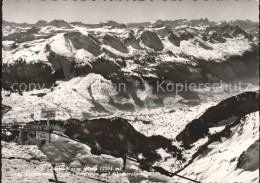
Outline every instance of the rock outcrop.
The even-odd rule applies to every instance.
[[[123,28],[121,29],[126,28],[128,27],[124,24],[121,24],[114,21],[110,21],[112,20],[105,22],[106,23],[101,23],[102,26],[111,26],[113,28]]]
[[[115,49],[123,53],[127,53],[129,52],[126,46],[121,42],[119,38],[114,35],[112,35],[106,34],[103,38],[103,43],[106,45],[110,46]]]
[[[222,36],[215,32],[214,32],[210,34],[208,38],[209,41],[212,42],[216,41],[222,43],[226,42],[226,38],[225,40]]]
[[[180,41],[178,37],[173,33],[169,33],[171,34],[167,34],[169,35],[167,36],[169,41],[174,45],[178,47],[180,46]]]
[[[156,51],[161,51],[165,48],[164,47],[160,39],[155,32],[149,31],[148,30],[144,31],[141,35],[141,39],[144,45],[150,48],[151,48]]]
[[[172,30],[168,27],[164,27],[156,30],[157,35],[158,35],[163,38],[167,36],[172,33]]]
[[[59,28],[72,28],[72,26],[68,23],[63,20],[54,20],[46,24],[48,26],[53,26]]]
[[[201,47],[207,50],[212,50],[212,48],[207,42],[202,39],[198,37],[197,36],[194,40],[194,42],[200,46]]]
[[[248,33],[242,29],[238,26],[237,25],[233,25],[232,23],[223,22],[222,24],[213,26],[211,27],[207,27],[206,29],[208,32],[213,31],[215,31],[220,34],[226,33],[232,36],[232,37],[243,36],[244,36],[250,40],[254,39],[253,38],[253,36],[249,33]]]
[[[139,43],[135,37],[132,33],[129,33],[128,37],[124,40],[124,42],[126,45],[127,46],[131,46],[136,49],[140,50],[143,49],[139,44]]]
[[[63,34],[65,38],[70,40],[73,45],[75,49],[84,49],[86,50],[95,56],[97,56],[101,54],[101,51],[100,42],[91,35],[86,36],[82,34],[79,32],[70,32],[70,33]]]
[[[220,27],[218,31],[221,33],[226,33],[230,34],[230,35],[235,37],[239,35],[242,35],[247,36],[248,34],[243,30],[239,27],[237,26],[235,26],[231,24],[227,24],[225,25],[221,27]]]
[[[47,23],[47,22],[43,20],[39,20],[35,25],[37,27],[42,27],[46,25]]]
[[[259,169],[259,140],[258,140],[254,142],[247,150],[242,153],[238,159],[237,168],[242,169],[245,171],[254,171],[258,169]]]
[[[182,32],[178,33],[178,36],[180,41],[184,40],[188,40],[194,38],[194,35],[192,33],[184,31],[185,32]]]

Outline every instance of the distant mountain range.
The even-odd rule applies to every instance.
[[[107,26],[116,26],[120,25],[122,26],[137,27],[141,26],[145,27],[150,26],[166,25],[171,26],[178,26],[183,25],[200,26],[205,25],[210,26],[218,24],[220,22],[211,21],[206,18],[200,18],[202,19],[197,19],[189,20],[185,19],[169,20],[160,20],[160,19],[153,22],[143,22],[137,23],[135,22],[123,24],[124,23],[118,23],[112,20],[95,24],[91,24],[79,22],[67,22],[63,20],[55,20],[48,22],[44,20],[40,20],[34,24],[25,23],[20,23],[10,22],[3,20],[2,25],[6,26],[10,25],[23,27],[42,26],[49,24],[49,25],[68,24],[86,26],[102,25]],[[254,22],[250,20],[232,20],[230,21],[221,21],[221,23],[230,23],[234,25],[236,25],[244,29],[250,27],[259,25],[258,24],[258,22]]]
[[[258,34],[257,23],[247,20],[243,20],[216,22],[204,18],[193,20],[159,20],[152,22],[122,24],[114,21],[109,21],[97,24],[86,24],[79,22],[73,22],[69,23],[62,20],[56,20],[49,22],[41,20],[34,24],[24,23],[20,24],[3,21],[2,26],[3,33],[2,42],[3,47],[2,66],[2,72],[3,76],[2,85],[5,90],[11,90],[12,83],[37,83],[45,88],[50,88],[60,80],[72,86],[75,78],[82,77],[82,82],[92,81],[96,84],[96,77],[103,81],[104,87],[108,87],[107,83],[126,83],[127,91],[113,91],[118,94],[112,97],[104,92],[99,93],[104,97],[101,101],[96,95],[98,91],[90,85],[85,88],[79,85],[76,93],[80,91],[80,97],[75,97],[74,102],[86,101],[89,115],[93,115],[97,113],[109,113],[114,110],[133,110],[147,106],[164,106],[163,100],[170,94],[156,90],[156,83],[165,81],[176,83],[196,83],[207,82],[212,83],[221,81],[232,82],[257,78],[258,74]],[[188,99],[198,100],[198,96],[192,91],[179,93],[184,100]],[[68,85],[61,85],[58,95],[66,95]],[[140,83],[137,87],[133,87],[136,80]],[[88,97],[88,101],[82,100],[82,96]],[[78,109],[82,112],[81,117],[85,115],[83,109]],[[57,94],[51,92],[48,96]]]
[[[102,161],[107,167],[109,161],[122,162],[118,159],[104,159],[105,155],[128,156],[146,164],[138,166],[127,162],[127,169],[133,172],[142,169],[140,176],[125,176],[126,180],[121,178],[109,182],[181,182],[176,176],[169,177],[169,181],[159,179],[153,170],[157,170],[165,175],[167,171],[180,174],[202,182],[253,182],[259,179],[259,93],[254,91],[258,89],[259,67],[259,35],[258,24],[249,20],[241,20],[214,22],[205,18],[193,20],[160,20],[149,22],[122,24],[114,21],[109,21],[96,24],[87,24],[80,22],[67,22],[63,20],[55,20],[48,22],[41,20],[34,24],[2,21],[2,124],[17,125],[28,124],[24,127],[45,130],[48,123],[40,116],[42,108],[56,108],[55,120],[50,120],[51,128],[69,137],[91,145],[91,149],[77,141],[81,148],[75,148],[75,142],[54,138],[38,150],[49,151],[48,157],[56,157],[60,160],[61,156],[53,153],[51,149],[58,147],[64,151],[64,146],[68,151],[63,155],[65,164],[68,164],[68,158],[72,160],[78,168],[92,165]],[[38,157],[39,151],[32,151],[25,146],[3,143],[5,157],[13,147],[13,152],[22,151],[21,155],[27,152],[38,154],[32,158]],[[10,162],[21,163],[12,156],[5,158],[6,165],[5,171],[21,173],[19,169],[10,171]],[[17,137],[18,131],[2,133],[5,141],[11,141]],[[155,166],[149,174],[150,165]],[[85,149],[82,155],[78,149]],[[156,177],[150,181],[150,175]],[[89,154],[84,154],[87,147]],[[26,158],[26,168],[29,166]]]

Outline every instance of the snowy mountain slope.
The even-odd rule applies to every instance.
[[[11,25],[15,27],[31,27],[26,32],[12,34],[3,37],[3,46],[4,46],[2,59],[3,89],[14,93],[4,92],[3,96],[4,105],[11,106],[12,110],[3,117],[6,123],[13,122],[21,111],[24,118],[18,120],[22,122],[32,121],[31,114],[35,119],[39,119],[39,110],[35,111],[45,105],[56,107],[61,111],[58,115],[58,119],[66,119],[71,116],[77,118],[83,118],[91,116],[119,114],[123,111],[136,111],[142,108],[156,108],[165,106],[165,101],[175,96],[174,92],[164,92],[156,90],[158,83],[164,82],[195,83],[208,82],[212,83],[221,81],[234,82],[238,79],[244,81],[257,77],[258,71],[258,46],[242,31],[244,35],[230,34],[242,30],[236,26],[231,26],[227,23],[217,24],[206,19],[190,21],[185,20],[171,21],[158,21],[142,28],[137,25],[122,25],[115,22],[108,22],[96,25],[72,24],[62,21],[54,21],[50,23],[38,22],[36,26],[28,24],[23,25],[4,22],[3,27]],[[180,100],[176,100],[179,106],[189,106],[189,103],[201,101],[205,96],[199,96],[198,92],[193,92],[189,91],[179,93]],[[107,90],[110,84],[124,83],[127,91],[98,91],[95,87],[99,86]],[[22,92],[18,84],[28,87],[31,83],[36,85],[37,91]],[[203,26],[217,28],[213,34],[205,29],[199,29]],[[78,83],[84,83],[86,87],[77,86],[76,80],[82,80]],[[155,51],[153,47],[159,44],[159,51]],[[230,36],[226,37],[222,35],[223,31]],[[94,81],[92,77],[97,77],[99,81]]]
[[[122,115],[122,117],[130,115],[128,119],[133,120],[133,125],[139,130],[146,134],[149,134],[163,132],[168,132],[167,138],[172,138],[175,134],[167,124],[172,122],[172,118],[177,121],[188,120],[182,117],[187,111],[191,114],[194,112],[204,110],[206,106],[210,106],[228,97],[243,91],[257,90],[257,87],[253,85],[242,88],[228,93],[219,87],[218,89],[218,93],[210,91],[210,88],[196,91],[199,97],[199,99],[192,100],[192,99],[187,100],[179,95],[175,96],[172,94],[162,98],[162,105],[158,106],[153,102],[156,98],[152,98],[152,94],[148,92],[142,91],[145,93],[138,95],[146,106],[142,107],[138,106],[132,97],[128,98],[120,96],[118,88],[115,87],[110,80],[105,79],[102,75],[91,73],[84,77],[76,77],[68,81],[64,81],[56,82],[57,86],[53,86],[51,89],[32,90],[34,91],[23,92],[22,95],[16,92],[2,91],[2,104],[11,108],[3,117],[3,123],[25,123],[34,120],[40,120],[41,118],[40,114],[41,108],[48,107],[52,107],[57,108],[56,119],[63,120],[70,118],[75,118],[82,119],[101,116],[115,116]],[[159,118],[154,123],[143,125],[142,120],[147,121],[153,120]],[[162,131],[152,127],[155,125],[162,125]],[[187,101],[194,102],[194,108],[189,102],[186,104]],[[150,115],[154,111],[157,115]],[[152,131],[148,130],[151,124]],[[186,123],[177,123],[182,125],[187,124]],[[191,119],[196,117],[192,115]],[[135,116],[139,117],[136,119],[133,117]],[[164,113],[160,114],[163,109]],[[164,116],[168,114],[168,118]],[[44,86],[38,85],[42,88]],[[31,85],[33,89],[34,85]]]
[[[16,93],[12,93],[9,97],[7,97],[8,93],[3,92],[4,99],[3,104],[9,103],[7,104],[13,107],[5,117],[4,115],[4,123],[11,123],[15,121],[24,123],[33,120],[41,120],[40,112],[41,108],[46,107],[53,107],[57,108],[57,114],[56,119],[80,118],[79,119],[88,117],[93,116],[98,116],[107,115],[115,113],[118,109],[124,105],[129,105],[133,107],[137,107],[132,99],[125,100],[120,97],[116,96],[118,92],[116,91],[111,82],[100,75],[96,74],[90,74],[85,77],[78,77],[74,78],[67,82],[60,82],[59,86],[52,89],[35,90],[28,92],[24,92],[22,96]],[[119,107],[114,104],[118,103]],[[33,118],[30,117],[33,113]]]
[[[203,24],[210,21],[202,19],[197,21],[180,21],[187,26],[182,28],[176,28],[165,24],[143,28],[138,27],[132,28],[113,22],[109,22],[94,26],[79,24],[74,25],[60,20],[56,20],[49,23],[42,22],[37,28],[33,26],[24,32],[17,32],[3,37],[3,80],[4,89],[10,89],[12,83],[26,81],[26,83],[45,83],[46,87],[50,87],[56,80],[68,80],[75,77],[91,73],[101,74],[97,69],[102,64],[96,61],[104,60],[108,61],[109,67],[119,67],[117,70],[121,73],[120,80],[127,80],[127,74],[134,78],[138,75],[143,79],[154,83],[157,81],[149,77],[154,75],[159,78],[166,78],[175,82],[183,82],[183,79],[199,82],[204,81],[211,81],[217,79],[233,80],[236,78],[255,77],[257,74],[256,66],[258,63],[258,47],[256,43],[250,39],[249,33],[244,32],[238,26],[214,25],[215,32],[206,29],[190,28],[190,24]],[[173,66],[169,69],[169,73],[177,73],[173,77],[163,73],[168,62]],[[34,73],[40,72],[47,67],[43,78],[34,79],[37,77]],[[20,66],[28,70],[27,74],[18,72]],[[180,67],[181,71],[188,74],[183,77],[175,70]],[[199,77],[193,78],[193,74],[191,70],[195,71]],[[111,79],[113,83],[115,79],[110,77],[103,75],[107,79]],[[17,24],[9,23],[14,26],[18,26]],[[191,67],[188,72],[186,67]],[[224,34],[229,36],[225,38]]]
[[[189,109],[183,109],[168,113],[161,111],[157,114],[153,111],[147,112],[147,115],[145,112],[135,115],[126,118],[130,120],[132,125],[141,132],[148,135],[160,134],[168,138],[173,139],[173,143],[180,148],[184,145],[178,142],[179,140],[178,133],[181,134],[189,127],[192,122],[195,122],[196,118],[200,119],[207,114],[209,119],[204,121],[213,122],[217,120],[221,121],[218,117],[214,116],[214,113],[206,113],[212,111],[219,113],[219,118],[224,116],[218,112],[226,113],[230,115],[237,115],[235,114],[230,114],[233,112],[228,113],[229,110],[222,106],[218,109],[209,106],[214,105],[214,103],[208,103],[203,105],[194,107],[189,107]],[[165,160],[156,162],[156,165],[159,165],[169,171],[176,171],[188,167],[196,160],[192,160],[198,156],[205,157],[204,154],[205,149],[210,149],[211,144],[219,141],[220,137],[227,138],[231,137],[229,129],[229,126],[233,127],[237,125],[241,125],[240,120],[243,125],[243,121],[245,113],[241,114],[242,118],[229,118],[230,123],[226,123],[219,127],[210,125],[208,135],[204,135],[201,139],[193,143],[190,147],[183,149],[185,160],[187,161],[181,162],[174,160],[168,154]],[[250,161],[249,160],[249,164],[247,159],[258,158],[258,156],[255,152],[256,145],[252,145],[251,149],[247,150],[247,147],[242,147],[240,142],[236,144],[236,148],[241,148],[239,152],[248,151],[248,154],[252,152],[255,154],[251,155],[247,155],[246,153],[240,158],[242,163],[238,163],[246,167],[250,167],[250,163],[251,162],[252,166],[251,167],[260,167],[254,164],[255,161]],[[255,138],[247,137],[240,137],[247,142],[247,138],[254,142],[258,134],[257,129],[257,125],[259,125],[258,116],[257,117],[258,112],[249,114],[254,116],[250,120],[249,125],[253,127],[254,132],[248,132],[248,134],[253,133]],[[196,127],[190,128],[191,132],[187,133],[184,139],[187,141],[193,137],[189,134],[194,134],[198,137],[202,129]],[[235,97],[231,97],[223,101],[217,105],[225,103],[226,106],[231,105],[231,100]],[[250,105],[250,99],[243,99],[249,103]],[[250,106],[245,104],[246,108],[250,109]],[[253,102],[257,105],[258,103],[257,101]],[[232,145],[229,149],[233,150]],[[243,133],[240,129],[240,135]],[[236,107],[240,108],[236,103]],[[248,94],[248,91],[243,94]],[[195,133],[191,133],[192,130]],[[231,177],[236,175],[230,175]],[[196,181],[198,179],[195,177]],[[223,141],[218,142],[220,143]]]
[[[259,157],[257,150],[259,143],[257,138],[259,126],[257,112],[247,110],[248,105],[233,103],[234,95],[258,90],[258,75],[259,55],[258,36],[254,21],[213,22],[204,18],[195,20],[176,20],[123,24],[112,21],[95,24],[87,24],[79,22],[68,23],[62,20],[55,20],[50,22],[40,21],[35,24],[20,24],[3,22],[2,91],[2,123],[8,125],[22,125],[42,121],[40,114],[42,108],[50,107],[57,109],[54,122],[64,123],[72,119],[72,123],[79,124],[75,131],[70,131],[66,134],[99,145],[113,151],[125,149],[124,143],[138,154],[131,155],[141,160],[148,159],[150,165],[158,166],[172,172],[180,171],[180,174],[203,182],[220,181],[256,181],[259,166],[256,162]],[[17,146],[11,143],[5,143],[3,153],[15,155],[16,150],[21,157],[29,157],[30,161],[4,159],[5,171],[5,179],[10,182],[18,180],[10,178],[8,171],[23,171],[16,166],[20,163],[33,172],[31,158],[35,154],[42,162],[47,157],[55,160],[60,158],[64,162],[68,158],[72,166],[78,167],[91,163],[120,165],[120,159],[104,155],[96,156],[101,152],[91,152],[90,148],[54,135],[54,144],[48,144],[42,148]],[[108,176],[104,179],[111,181],[147,182],[157,181],[172,182],[176,177],[170,179],[153,172],[146,172],[147,167],[140,167],[136,164],[131,164],[129,170],[142,174],[136,178],[123,175],[117,179]],[[193,90],[185,88],[177,93],[177,87],[170,91],[158,90],[158,82],[165,89],[171,84],[219,84],[217,88],[207,87],[197,88]],[[196,129],[196,138],[192,138],[191,132],[197,128],[190,127],[198,118],[208,122],[207,134]],[[238,89],[224,88],[226,83],[233,85],[243,83]],[[112,120],[123,118],[119,126],[112,126]],[[75,177],[65,176],[62,180],[74,181]],[[94,120],[101,124],[99,128],[91,125]],[[173,153],[170,149],[175,146],[181,153]],[[78,177],[78,181],[91,180]],[[251,102],[255,105],[257,99],[252,98]],[[95,133],[91,136],[87,136],[90,130]],[[57,153],[50,152],[55,148],[59,149]],[[124,85],[122,90],[117,88],[120,84]],[[62,153],[63,148],[68,153]],[[44,182],[46,178],[39,178]],[[33,176],[32,181],[38,178]],[[226,99],[231,97],[232,101]]]
[[[142,172],[135,163],[129,161],[126,165],[127,167],[127,172],[119,171],[114,169],[122,169],[122,159],[103,154],[100,156],[94,155],[90,152],[90,148],[91,147],[54,134],[51,137],[52,143],[47,142],[45,146],[41,147],[38,147],[34,145],[19,145],[12,143],[2,142],[2,157],[3,155],[2,164],[3,167],[2,172],[2,179],[9,183],[16,181],[24,183],[29,181],[40,182],[49,182],[48,178],[54,180],[54,178],[52,165],[54,162],[58,180],[66,182],[98,182],[102,181],[111,182],[124,182],[148,181],[161,180],[169,183],[170,179],[157,173]],[[101,171],[102,167],[114,167],[112,172],[117,173],[117,176],[109,176],[108,171]],[[53,153],[52,149],[56,149],[55,153]],[[136,176],[132,176],[133,170]]]
[[[180,34],[180,33],[180,30],[173,28],[166,27],[154,28],[150,28],[142,30],[137,34],[133,35],[132,33],[134,29],[130,29],[126,27],[114,27],[112,26],[108,27],[103,25],[97,28],[90,28],[86,26],[82,26],[78,25],[69,27],[64,24],[69,25],[69,23],[62,21],[62,27],[58,22],[56,26],[55,20],[39,28],[32,28],[23,34],[28,37],[33,36],[37,39],[45,34],[47,36],[52,36],[61,32],[74,31],[78,30],[80,32],[84,35],[91,34],[96,37],[100,38],[104,36],[104,44],[109,45],[114,44],[114,46],[118,45],[120,47],[124,47],[124,44],[118,40],[117,42],[113,43],[111,38],[114,36],[118,36],[121,39],[128,35],[130,33],[138,39],[141,38],[139,41],[143,42],[146,45],[152,45],[154,41],[159,43],[160,42],[157,36],[157,34],[163,39],[168,33],[172,33]],[[3,40],[18,41],[14,35],[13,37],[9,35],[9,37],[3,37]],[[242,49],[240,48],[232,48],[237,51],[241,54],[250,48],[246,47]],[[57,28],[57,30],[53,30],[53,33],[47,32],[46,31],[49,26],[53,26],[53,28]],[[151,50],[159,51],[163,51],[163,47],[161,44],[159,50],[153,46]],[[237,55],[237,53],[227,51],[225,56]],[[198,32],[194,31],[191,33],[194,37],[198,36]],[[226,47],[229,48],[229,45],[224,45],[221,46],[224,48]],[[128,53],[125,47],[123,53]],[[181,32],[189,30],[186,28],[181,31]],[[208,34],[208,32],[204,30],[204,34]],[[239,35],[234,35],[233,39],[237,37]],[[221,31],[225,30],[224,26]],[[17,33],[16,35],[18,36],[22,37]],[[178,40],[178,37],[174,38]],[[33,39],[32,37],[27,39]],[[141,29],[137,27],[136,29]],[[229,27],[226,28],[227,30]],[[193,29],[196,30],[196,28]],[[151,31],[151,33],[148,32]],[[89,43],[84,43],[87,44]],[[185,55],[185,50],[184,53]]]
[[[206,182],[218,181],[221,182],[234,182],[238,181],[247,182],[257,182],[259,179],[259,153],[257,149],[259,145],[251,146],[259,140],[259,112],[255,112],[245,116],[238,125],[231,128],[231,132],[227,137],[223,137],[218,141],[214,142],[207,146],[203,153],[194,159],[193,162],[182,171],[180,173],[183,175],[188,176],[199,181]],[[250,157],[247,162],[248,166],[240,167],[238,165],[242,161],[240,157],[245,153],[243,152],[247,152],[249,157]],[[247,149],[251,147],[252,150],[248,151]],[[247,169],[246,167],[252,167]]]
[[[238,95],[234,96],[222,101],[216,105],[206,110],[199,118],[195,119],[188,124],[185,128],[176,138],[177,140],[182,142],[185,148],[188,148],[191,144],[204,137],[208,135],[209,131],[209,128],[214,127],[226,126],[233,123],[233,122],[246,115],[254,112],[259,111],[259,93],[255,92],[245,92]]]
[[[255,112],[242,117],[231,124],[225,124],[223,128],[218,129],[214,127],[210,127],[210,134],[206,137],[193,144],[193,148],[185,150],[181,148],[179,142],[173,141],[182,151],[184,160],[178,160],[170,153],[159,147],[156,152],[163,158],[152,165],[162,167],[167,170],[173,172],[177,171],[182,175],[204,182],[208,182],[212,181],[214,177],[221,181],[235,181],[241,178],[245,181],[256,181],[258,174],[259,165],[255,163],[258,156],[256,152],[258,136],[259,122],[258,120],[259,112]],[[173,119],[179,121],[169,124],[165,123],[163,119],[157,118],[158,119],[153,118],[154,111],[148,111],[144,116],[149,117],[153,120],[151,122],[142,120],[144,128],[145,127],[150,124],[150,129],[156,129],[155,133],[161,133],[171,139],[172,131],[169,135],[165,130],[159,130],[158,125],[153,122],[159,121],[171,130],[175,128],[183,128],[187,124],[186,120],[193,119],[202,114],[203,111],[211,105],[209,104],[208,106],[204,105],[199,109],[196,107],[189,110],[174,111],[172,116],[173,118],[169,118],[171,114],[165,112],[165,116],[161,115],[164,118],[168,118],[170,122]],[[75,134],[80,141],[85,141],[80,131],[76,132],[74,129],[83,130],[82,128],[68,128],[64,133],[75,138]],[[64,129],[70,124],[66,122],[62,125],[57,121],[52,121],[53,128],[59,130]],[[83,122],[79,124],[84,126],[84,133],[88,133],[92,132],[96,134],[93,129],[102,130],[102,128],[94,128],[90,131],[91,126],[89,122],[86,126]],[[27,124],[31,127],[30,125],[36,124],[38,128],[46,128],[46,122],[39,123],[37,121]],[[130,123],[139,131],[150,134],[149,128],[142,131],[138,127],[137,129],[134,120]],[[54,158],[62,157],[56,155],[46,149],[42,150]],[[95,122],[111,124],[113,120],[109,123],[108,123],[103,120],[110,120],[99,118]],[[68,145],[63,144],[63,142],[57,139],[57,145],[68,148]],[[189,118],[183,118],[181,112],[186,113],[190,113]],[[123,133],[125,138],[131,138],[130,136],[125,134],[119,126],[120,133]],[[110,138],[118,138],[118,133],[112,133],[117,134],[109,137]],[[114,140],[113,139],[110,143],[121,144]],[[132,134],[131,130],[126,129],[127,133]],[[219,162],[217,166],[212,166],[213,163]],[[56,145],[55,137],[53,137],[54,143],[52,145]],[[225,100],[229,104],[231,98]],[[100,141],[101,145],[104,149],[104,144]],[[140,159],[147,156],[140,155]],[[99,142],[97,135],[96,138],[96,142]],[[108,147],[113,149],[113,144]],[[75,167],[80,164],[75,162]],[[186,182],[181,179],[179,179],[180,182]],[[110,127],[106,126],[107,132]],[[78,125],[74,121],[73,125]],[[122,121],[119,125],[124,125]],[[142,117],[139,113],[138,118]],[[222,111],[225,110],[222,105]],[[48,146],[44,146],[44,148],[49,148]],[[249,100],[242,98],[242,100]],[[84,151],[84,148],[80,148]],[[88,160],[92,161],[92,158]],[[165,182],[171,182],[170,180]]]

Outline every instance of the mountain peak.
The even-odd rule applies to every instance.
[[[107,21],[99,23],[104,26],[111,26],[121,28],[126,28],[126,25],[124,24],[119,23],[115,21],[109,20]]]
[[[61,20],[58,20],[56,19],[46,24],[49,25],[54,26],[60,28],[62,27],[71,28],[71,25],[67,22],[63,20],[59,19]]]
[[[44,20],[39,20],[36,24],[46,23],[48,22]]]
[[[46,22],[48,21],[43,20],[39,20],[35,25],[36,27],[43,26],[48,23]]]

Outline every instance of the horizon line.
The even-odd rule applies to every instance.
[[[81,21],[76,21],[78,20],[72,21],[67,21],[63,19],[54,19],[50,21],[44,20],[45,19],[40,19],[34,23],[22,22],[17,22],[8,20],[2,19],[3,20],[2,24],[4,21],[6,22],[20,24],[35,24],[40,21],[44,21],[48,23],[56,20],[68,22],[66,23],[72,23],[77,22],[85,24],[98,24],[105,23],[111,21],[121,24],[126,24],[140,23],[155,22],[159,20],[162,21],[168,21],[185,20],[189,21],[194,20],[208,19],[210,22],[228,22],[240,20],[241,21],[250,21],[254,23],[259,23],[259,21],[255,21],[247,18],[248,19],[240,19],[222,20],[217,21],[213,20],[210,20],[209,18],[205,17],[200,17],[202,18],[189,19],[185,18],[175,19],[159,19],[147,21],[128,22],[126,23],[118,22],[114,20],[110,19],[112,20],[99,21],[98,23],[89,23]]]

